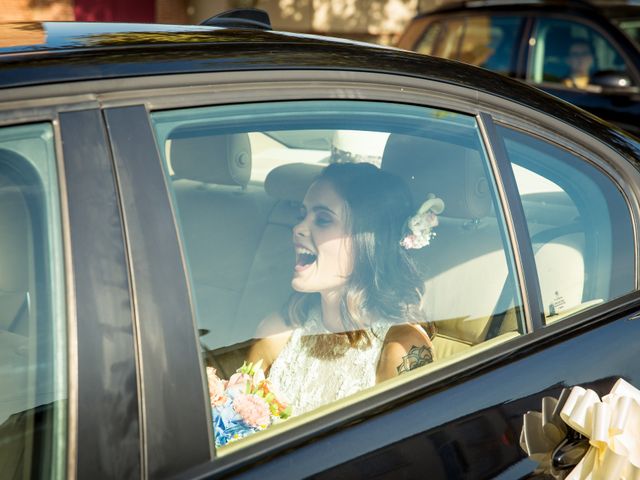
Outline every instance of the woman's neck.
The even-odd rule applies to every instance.
[[[342,319],[341,309],[340,305],[341,299],[341,293],[332,291],[321,294],[321,306],[322,322],[327,329],[332,332],[342,332],[344,329],[344,325]]]

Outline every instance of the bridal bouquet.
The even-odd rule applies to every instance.
[[[262,359],[254,364],[245,362],[228,380],[219,379],[213,367],[206,367],[213,418],[215,441],[215,446],[219,447],[265,429],[279,420],[284,420],[290,416],[291,409],[283,399],[274,392],[261,367]]]

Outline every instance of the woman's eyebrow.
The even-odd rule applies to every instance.
[[[322,205],[317,205],[312,207],[312,211],[316,212],[319,211],[324,211],[328,212],[334,216],[338,217],[337,213],[332,210],[326,206]]]

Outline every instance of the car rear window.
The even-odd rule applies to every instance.
[[[58,184],[52,125],[47,123],[0,128],[0,470],[2,478],[64,478],[66,462],[66,329],[65,298]]]
[[[216,449],[221,455],[253,438],[257,441],[350,402],[361,400],[392,384],[466,358],[524,333],[521,298],[496,190],[475,116],[424,107],[380,102],[326,100],[252,103],[155,112],[152,117],[181,234],[195,304],[199,339],[211,402]]]

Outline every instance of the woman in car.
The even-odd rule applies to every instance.
[[[413,210],[410,192],[401,179],[370,164],[333,164],[325,168],[308,190],[304,199],[300,221],[293,229],[296,262],[291,283],[295,291],[283,315],[272,315],[262,323],[259,341],[252,346],[249,361],[262,360],[273,387],[291,402],[294,415],[303,413],[433,361],[432,347],[421,308],[423,283],[406,249],[428,245],[436,214],[442,211],[443,205],[440,199],[429,199],[417,213]]]

